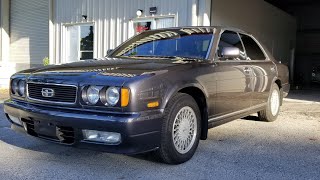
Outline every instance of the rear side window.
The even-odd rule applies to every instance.
[[[260,47],[256,42],[255,40],[254,40],[249,36],[241,34],[240,36],[241,36],[246,52],[247,58],[249,60],[265,60],[266,58],[263,52]]]
[[[240,38],[238,34],[238,33],[230,31],[224,31],[221,35],[220,41],[219,41],[217,54],[219,59],[222,60],[222,52],[223,48],[228,47],[235,47],[239,48],[240,52],[240,56],[239,59],[234,59],[237,60],[246,60],[245,52]]]

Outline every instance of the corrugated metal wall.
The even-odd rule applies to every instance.
[[[10,23],[10,40],[11,44],[10,51],[10,60],[15,63],[22,64],[31,65],[42,64],[42,59],[49,55],[49,28],[48,24],[49,16],[49,0],[11,0]]]
[[[55,49],[54,58],[57,63],[64,63],[66,58],[65,45],[66,25],[81,23],[94,23],[94,36],[95,48],[94,57],[98,58],[105,56],[108,49],[114,48],[121,43],[129,38],[133,33],[131,26],[130,20],[136,18],[136,12],[139,8],[143,10],[145,15],[149,16],[149,7],[157,7],[158,11],[157,16],[166,16],[171,15],[176,17],[176,26],[183,26],[192,25],[192,6],[195,0],[55,0],[54,9],[54,29]],[[86,15],[88,16],[87,20],[82,19],[82,15]]]

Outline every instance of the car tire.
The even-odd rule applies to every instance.
[[[161,134],[161,141],[160,146],[156,153],[162,162],[169,164],[180,164],[185,162],[192,158],[198,146],[200,137],[201,125],[200,123],[201,117],[199,108],[194,98],[187,94],[182,93],[178,93],[169,101],[164,113],[165,114],[163,120]]]
[[[258,112],[258,116],[261,121],[270,122],[272,122],[276,120],[278,116],[280,111],[281,101],[281,92],[277,84],[273,84],[273,85],[271,88],[270,93],[267,104],[266,109]]]

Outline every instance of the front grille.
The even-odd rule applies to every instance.
[[[54,103],[74,104],[76,102],[77,94],[77,88],[76,86],[66,85],[46,84],[30,83],[28,83],[28,95],[29,99],[38,101]],[[43,88],[48,88],[53,90],[55,94],[51,97],[44,97],[42,93]]]

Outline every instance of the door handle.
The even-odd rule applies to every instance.
[[[275,66],[271,66],[270,70],[273,72],[277,71],[276,70],[276,67]]]

